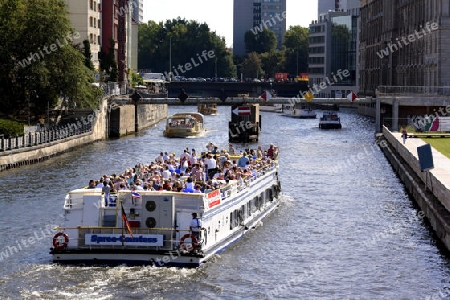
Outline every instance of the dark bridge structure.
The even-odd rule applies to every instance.
[[[290,98],[298,96],[301,97],[301,92],[308,89],[306,82],[291,83],[249,82],[190,82],[184,81],[180,82],[172,82],[167,84],[169,98],[177,98],[183,89],[189,97],[202,98],[207,98],[211,97],[223,100],[230,97],[237,97],[245,94],[251,97],[257,97],[263,94],[267,90],[275,90],[277,97],[283,97]]]

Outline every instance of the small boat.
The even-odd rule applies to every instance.
[[[204,115],[216,115],[218,114],[217,105],[216,103],[198,103],[198,112]]]
[[[218,254],[256,228],[261,221],[276,209],[280,202],[278,197],[281,190],[278,175],[278,161],[274,159],[257,159],[250,170],[238,179],[216,180],[212,187],[208,186],[201,192],[158,190],[121,190],[111,194],[102,193],[102,188],[83,188],[72,190],[66,195],[64,203],[64,224],[58,227],[52,241],[53,246],[50,250],[53,262],[61,264],[106,265],[150,265],[158,267],[197,267],[206,262],[211,260]],[[145,173],[151,170],[150,166],[143,165],[136,173],[140,180],[145,178]],[[198,230],[194,230],[191,224],[197,225]]]
[[[142,73],[141,75],[143,79],[144,85],[135,87],[139,94],[144,98],[168,98],[168,91],[166,85],[167,81],[163,73]]]
[[[166,137],[179,137],[181,138],[186,137],[197,136],[201,135],[205,132],[204,121],[204,117],[202,114],[195,112],[185,112],[183,113],[178,113],[167,118],[166,124],[166,128],[162,134]]]
[[[283,105],[282,109],[282,113],[286,116],[303,119],[315,119],[316,117],[316,112],[309,107],[304,103],[295,103],[294,105],[288,104]]]
[[[322,117],[320,117],[319,126],[320,129],[341,129],[342,127],[340,120],[340,118],[336,112],[324,112]]]

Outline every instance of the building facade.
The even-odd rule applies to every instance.
[[[309,51],[308,64],[309,84],[316,97],[329,98],[339,98],[344,97],[351,92],[358,93],[359,91],[358,79],[359,75],[358,60],[358,17],[340,9],[335,11],[329,11],[320,15],[318,20],[312,22],[309,27]]]
[[[135,23],[140,24],[138,23],[143,23],[143,4],[144,0],[132,0],[133,12],[133,13],[132,17]]]
[[[340,9],[340,0],[318,0],[318,12],[317,16],[320,16],[321,14],[326,13],[329,11],[335,11]]]
[[[286,0],[234,0],[233,15],[233,54],[238,55],[245,55],[245,33],[249,31],[255,34],[257,34],[266,29],[272,30],[276,35],[278,43],[277,48],[281,48],[286,30]]]
[[[370,96],[375,96],[380,86],[389,87],[404,87],[413,87],[409,90],[425,87],[429,88],[450,85],[450,62],[448,58],[450,54],[450,0],[393,0],[388,2],[381,0],[361,0],[361,20],[360,51],[361,74],[360,79],[361,93]]]
[[[99,64],[99,58],[98,54],[101,50],[102,38],[101,34],[102,30],[101,9],[101,0],[86,0],[82,1],[78,0],[66,0],[69,16],[72,26],[80,35],[80,39],[78,42],[82,45],[84,40],[88,40],[90,43],[90,48],[92,55],[92,60],[95,68],[98,68]]]

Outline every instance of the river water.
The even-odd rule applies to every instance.
[[[165,125],[161,123],[134,136],[96,143],[38,164],[0,173],[1,234],[0,239],[0,299],[7,299],[298,299],[441,299],[450,295],[450,262],[441,249],[429,228],[375,142],[373,121],[358,115],[352,110],[341,110],[342,130],[324,131],[318,129],[318,120],[298,120],[267,112],[262,112],[262,131],[259,144],[266,148],[272,142],[280,146],[280,176],[282,188],[282,204],[260,227],[207,264],[197,269],[187,269],[144,267],[103,267],[61,266],[53,264],[48,252],[54,232],[47,229],[62,223],[62,207],[65,193],[105,174],[120,172],[140,162],[147,163],[155,159],[161,150],[179,153],[185,146],[203,152],[208,141],[212,141],[221,148],[227,148],[230,107],[219,107],[220,116],[206,116],[207,133],[204,137],[188,139],[168,139],[161,136]],[[184,107],[169,107],[169,113],[184,111]]]

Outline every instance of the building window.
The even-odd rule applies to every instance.
[[[98,19],[98,26],[97,26],[100,30],[101,26],[101,21],[102,20]]]
[[[90,9],[93,10],[94,10],[94,1],[92,0],[90,0]]]

